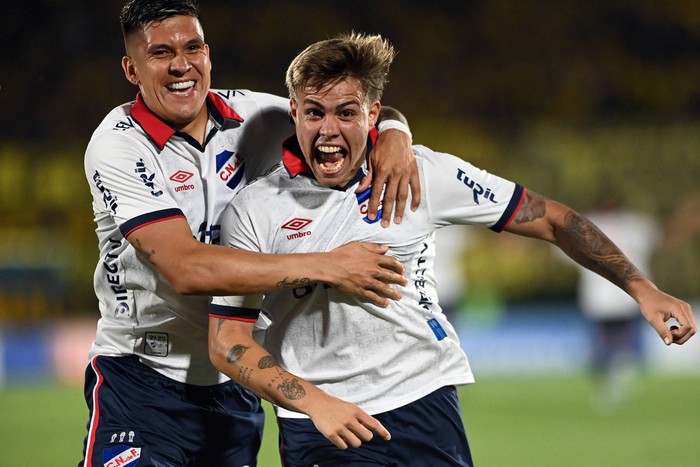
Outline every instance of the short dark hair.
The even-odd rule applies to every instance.
[[[357,78],[363,91],[370,101],[380,99],[388,79],[390,66],[396,54],[392,45],[380,35],[351,32],[342,34],[334,38],[314,43],[299,54],[292,62],[287,70],[285,82],[291,98],[296,98],[297,92],[307,88],[317,90],[348,77]]]
[[[142,31],[146,25],[152,21],[159,21],[176,16],[190,16],[199,19],[199,6],[195,0],[130,0],[122,9],[119,17],[124,38],[126,38],[133,33]]]

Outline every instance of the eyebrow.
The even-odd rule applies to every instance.
[[[173,49],[174,47],[169,43],[154,43],[147,47],[146,51],[158,50],[156,49],[162,48]],[[184,45],[186,47],[197,44],[202,45],[206,44],[202,38],[193,38],[187,41]]]
[[[335,109],[341,109],[349,106],[356,105],[361,105],[361,104],[358,100],[354,99],[343,102],[335,107]],[[304,103],[314,105],[321,108],[325,108],[321,103],[313,99],[307,97],[307,98],[304,99]]]

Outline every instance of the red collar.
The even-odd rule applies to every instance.
[[[131,115],[139,124],[160,150],[162,150],[167,142],[177,131],[154,113],[146,106],[140,92],[136,96],[136,101],[131,108]],[[219,124],[223,124],[225,120],[234,120],[242,123],[243,118],[238,115],[222,98],[209,90],[206,102],[210,114]]]

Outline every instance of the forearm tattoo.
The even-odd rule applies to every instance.
[[[277,389],[289,400],[298,400],[304,397],[306,394],[304,389],[295,377],[292,379],[283,379],[282,383],[277,386]]]
[[[276,388],[287,400],[298,400],[304,397],[306,393],[303,387],[299,382],[297,378],[291,375],[279,365],[279,364],[271,355],[265,355],[258,362],[258,369],[269,369],[274,368],[278,376],[273,377],[268,385],[270,388],[277,384]],[[280,384],[275,383],[279,380],[281,380]]]
[[[243,385],[247,385],[250,383],[250,379],[253,371],[251,368],[241,366],[239,369],[238,374],[238,382]]]
[[[284,278],[275,285],[279,288],[294,288],[299,287],[303,285],[309,284],[311,282],[309,278],[299,278],[291,280],[288,278]]]
[[[526,196],[512,221],[518,224],[522,224],[530,222],[543,217],[546,211],[546,207],[544,199],[539,196],[535,196],[529,192],[527,192]]]
[[[276,389],[288,400],[298,400],[305,397],[306,393],[303,387],[299,382],[297,378],[292,376],[278,364],[275,358],[270,355],[265,355],[259,359],[257,367],[262,370],[265,369],[275,369],[276,374],[267,385],[272,388],[276,385]],[[240,364],[240,360],[245,353],[251,347],[238,344],[232,347],[227,354],[227,363]],[[240,384],[249,385],[254,370],[248,367],[240,366],[238,370],[237,380]],[[280,379],[282,381],[277,383]]]
[[[152,259],[155,254],[155,250],[151,249],[153,250],[148,251],[142,246],[140,240],[137,239],[134,243],[135,248],[146,260],[148,262],[151,264],[155,264],[153,260]]]
[[[565,221],[559,232],[554,231],[558,238],[562,235],[568,245],[570,256],[584,267],[598,273],[618,286],[623,287],[630,282],[644,278],[642,274],[600,229],[576,212],[571,211],[565,215]]]
[[[245,353],[250,347],[242,345],[235,345],[227,352],[227,363],[234,363],[238,361]]]
[[[279,365],[273,357],[269,355],[268,355],[261,358],[258,363],[258,368],[261,369],[265,369],[272,368]]]

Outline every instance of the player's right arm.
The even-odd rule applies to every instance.
[[[358,447],[363,443],[371,440],[374,432],[386,440],[390,439],[390,434],[380,422],[357,406],[332,396],[326,393],[307,381],[288,372],[261,346],[254,340],[252,334],[255,323],[210,316],[209,327],[209,353],[211,361],[217,369],[262,398],[287,409],[308,415],[319,431],[339,448]]]
[[[379,306],[388,306],[388,299],[398,300],[401,296],[389,284],[406,284],[402,266],[395,258],[385,255],[387,247],[366,243],[351,243],[326,253],[279,255],[262,254],[199,242],[193,237],[189,226],[184,217],[176,217],[141,226],[128,234],[127,239],[147,262],[153,266],[180,294],[223,295],[241,295],[271,291],[282,288],[296,287],[312,282],[325,282],[346,292],[370,300]]]
[[[580,265],[600,275],[626,292],[639,304],[642,315],[657,332],[667,346],[672,343],[683,344],[697,332],[697,325],[690,305],[684,301],[663,292],[636,267],[626,256],[600,229],[587,219],[564,204],[549,199],[529,190],[512,221],[506,229],[511,233],[547,241],[555,245]],[[666,324],[673,317],[680,325],[668,328]]]
[[[327,253],[296,255],[269,255],[244,251],[203,243],[194,238],[192,230],[182,212],[163,187],[164,183],[151,160],[158,156],[149,157],[150,145],[129,136],[129,129],[117,131],[110,127],[111,120],[107,119],[88,146],[85,159],[86,175],[91,187],[96,218],[110,218],[142,258],[151,265],[181,294],[228,295],[259,293],[314,282],[325,282],[344,291],[371,301],[381,306],[388,306],[388,299],[398,299],[399,295],[389,284],[406,284],[401,263],[386,254],[386,247],[369,244],[350,244]],[[98,230],[108,228],[98,225]],[[144,172],[141,178],[139,170]]]

